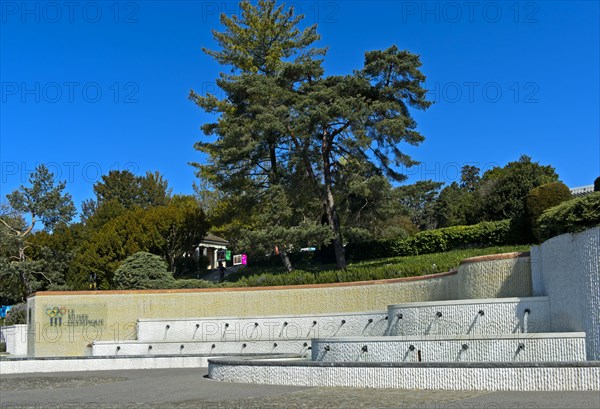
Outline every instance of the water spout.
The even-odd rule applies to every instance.
[[[527,333],[528,331],[528,325],[529,317],[531,313],[531,310],[528,308],[527,307],[524,311],[522,333]]]

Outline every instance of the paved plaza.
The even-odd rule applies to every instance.
[[[341,408],[464,409],[550,409],[554,408],[595,409],[600,408],[600,392],[509,392],[445,391],[331,388],[315,388],[223,383],[207,379],[207,369],[163,369],[159,370],[37,374],[0,376],[0,409],[19,409],[23,408],[50,409],[66,408],[73,409],[111,408],[115,409],[170,408],[241,409],[260,408]]]

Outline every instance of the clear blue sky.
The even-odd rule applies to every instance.
[[[192,193],[194,170],[187,162],[203,160],[192,145],[203,137],[198,127],[209,118],[187,98],[190,88],[200,92],[214,89],[214,81],[222,68],[201,51],[201,47],[215,48],[210,29],[220,29],[218,12],[239,13],[235,1],[131,1],[27,2],[1,0],[0,77],[2,88],[0,111],[0,192],[3,197],[25,181],[37,163],[45,163],[64,181],[77,204],[92,196],[92,184],[111,169],[128,169],[137,173],[158,170],[167,178],[175,193]],[[475,164],[484,169],[505,164],[525,153],[541,163],[553,165],[564,182],[571,187],[591,184],[600,173],[599,1],[472,1],[444,2],[396,1],[310,1],[292,1],[306,16],[305,23],[318,23],[322,46],[330,47],[325,65],[328,74],[343,74],[362,67],[364,51],[386,48],[394,44],[420,55],[431,99],[437,102],[428,111],[415,113],[426,142],[417,147],[406,147],[406,151],[423,164],[407,171],[411,182],[424,179],[452,182],[463,164]]]

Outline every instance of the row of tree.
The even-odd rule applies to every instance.
[[[116,288],[113,275],[127,257],[143,250],[162,257],[173,276],[202,268],[191,254],[211,226],[212,230],[230,240],[234,250],[259,256],[273,252],[277,242],[285,249],[296,250],[307,246],[324,247],[330,242],[331,231],[317,201],[310,202],[301,190],[290,200],[289,193],[280,187],[268,189],[260,201],[251,201],[247,195],[213,195],[212,202],[203,191],[205,200],[201,202],[198,197],[173,195],[159,172],[138,176],[126,171],[112,171],[92,187],[96,198],[83,202],[80,222],[72,223],[76,210],[64,182],[56,181],[46,167],[41,164],[31,176],[28,186],[23,186],[6,197],[0,216],[0,299],[4,303],[13,303],[40,289],[59,290],[88,288],[90,276],[95,278],[100,289]],[[454,182],[443,188],[443,183],[429,180],[395,187],[384,177],[377,174],[367,177],[357,174],[346,175],[342,192],[335,192],[343,243],[407,236],[421,230],[510,218],[523,220],[526,216],[525,199],[532,188],[557,180],[558,176],[551,166],[542,166],[523,155],[519,160],[483,173],[477,167],[467,166],[463,168],[460,182]],[[313,221],[307,215],[317,215]],[[293,267],[288,257],[288,269]]]
[[[28,186],[23,186],[7,196],[0,215],[0,302],[13,303],[23,300],[31,293],[40,290],[87,289],[92,283],[101,289],[114,288],[113,274],[128,256],[141,251],[146,251],[160,256],[167,264],[170,272],[175,275],[201,268],[201,263],[191,255],[208,230],[206,218],[196,198],[192,196],[172,195],[167,182],[159,173],[148,173],[143,176],[137,176],[128,171],[112,171],[93,186],[95,198],[83,202],[80,222],[72,223],[76,210],[64,182],[55,181],[53,175],[41,164],[30,177]]]

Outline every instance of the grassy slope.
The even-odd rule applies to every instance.
[[[272,268],[247,268],[228,275],[226,282],[222,284],[215,284],[198,280],[189,280],[201,287],[223,286],[232,287],[259,286],[292,285],[341,282],[363,281],[403,277],[417,276],[448,271],[457,268],[461,260],[477,256],[529,250],[529,245],[522,245],[455,250],[442,253],[438,253],[415,256],[386,258],[366,261],[349,264],[346,271],[336,271],[332,265],[309,264],[296,266],[296,270],[290,273],[285,272],[284,267]]]

